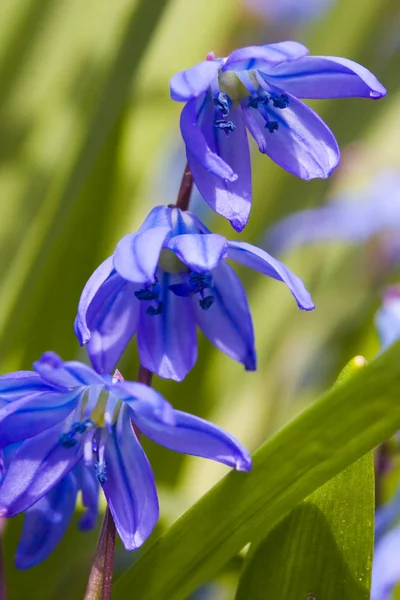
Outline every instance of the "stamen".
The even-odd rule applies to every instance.
[[[159,314],[163,311],[164,305],[161,301],[157,303],[156,307],[152,306],[149,306],[146,311],[146,313],[150,316],[155,316]]]
[[[67,448],[71,448],[75,446],[78,442],[76,435],[85,433],[89,429],[93,428],[93,422],[89,418],[82,422],[76,422],[71,425],[71,429],[66,433],[61,434],[60,438],[60,442],[63,447]]]
[[[89,431],[85,438],[83,449],[83,453],[84,461],[85,465],[88,466],[92,464],[93,462],[94,440],[93,439],[96,432],[96,431],[93,427],[93,430]]]
[[[102,462],[100,463],[96,461],[94,463],[94,470],[95,468],[97,478],[100,484],[104,484],[107,480],[107,462]]]
[[[70,448],[74,447],[77,443],[77,441],[75,438],[73,433],[69,432],[67,433],[61,434],[60,438],[60,442],[63,447],[66,448]]]
[[[203,273],[191,272],[188,279],[187,283],[190,289],[195,293],[200,291],[211,286],[212,284],[212,278],[211,274],[207,273]]]
[[[249,96],[248,103],[247,107],[251,107],[257,109],[258,109],[260,104],[264,105],[265,106],[269,103],[269,99],[268,95],[264,92],[261,94]]]
[[[214,126],[217,128],[224,130],[227,135],[229,132],[233,132],[236,128],[235,124],[231,121],[217,120],[214,121]]]
[[[138,300],[144,301],[148,301],[157,300],[158,298],[159,292],[156,291],[149,288],[145,288],[134,292],[134,294]]]
[[[229,109],[232,104],[232,101],[226,92],[218,92],[217,96],[214,99],[214,103],[223,117],[226,117],[229,113]]]
[[[279,125],[277,121],[269,121],[265,123],[265,128],[267,128],[270,133],[272,133],[277,130],[279,129]]]
[[[284,109],[288,107],[289,105],[289,98],[287,94],[282,94],[278,96],[271,96],[272,101],[275,108]]]
[[[204,310],[208,310],[213,304],[215,299],[213,295],[209,295],[199,300],[199,304],[202,309]]]

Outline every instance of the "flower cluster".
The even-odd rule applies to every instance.
[[[137,549],[152,532],[159,515],[157,492],[151,468],[139,441],[142,435],[171,450],[214,460],[243,472],[252,468],[250,455],[235,438],[207,421],[174,409],[157,391],[142,383],[125,381],[115,368],[129,341],[136,334],[142,370],[182,382],[197,360],[197,326],[217,349],[244,365],[246,370],[257,369],[253,325],[245,291],[229,261],[240,264],[287,285],[299,308],[308,311],[315,307],[301,280],[280,262],[261,249],[242,241],[230,241],[211,231],[188,209],[189,198],[173,207],[159,206],[151,211],[137,232],[124,235],[112,255],[93,272],[82,292],[74,328],[80,344],[86,346],[93,368],[76,361],[65,362],[56,354],[49,351],[33,364],[33,371],[21,371],[0,377],[0,517],[26,514],[16,565],[24,569],[43,560],[55,548],[65,531],[73,513],[79,491],[86,510],[79,526],[84,530],[93,527],[97,520],[99,494],[102,490],[124,546],[129,550]],[[336,139],[322,120],[298,98],[363,97],[376,99],[385,95],[385,90],[370,72],[350,60],[333,57],[310,57],[302,44],[287,42],[267,46],[243,48],[222,59],[210,54],[207,60],[171,78],[171,98],[186,103],[181,115],[181,127],[191,175],[204,199],[240,232],[248,220],[252,196],[250,156],[246,130],[250,131],[260,149],[283,168],[304,179],[328,176],[340,161]]]

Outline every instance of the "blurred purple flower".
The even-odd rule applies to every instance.
[[[51,507],[63,515],[62,523],[53,523],[51,546],[63,531],[70,516],[78,487],[88,492],[88,508],[93,506],[93,490],[88,491],[86,486],[91,485],[85,470],[90,469],[89,479],[95,474],[103,490],[119,534],[126,549],[133,550],[139,547],[151,533],[158,519],[158,499],[152,470],[135,433],[140,432],[155,442],[175,451],[212,459],[245,472],[252,467],[249,454],[236,439],[211,423],[174,409],[154,390],[142,384],[123,381],[108,375],[101,376],[89,367],[77,361],[63,362],[56,354],[47,352],[35,363],[33,372],[26,371],[14,373],[0,377],[0,449],[12,444],[20,444],[10,462],[0,487],[0,517],[11,517],[27,510],[28,531],[22,541],[22,565],[26,564],[26,554],[36,549],[40,561],[40,536],[49,531],[44,513]],[[90,526],[92,510],[83,522]]]
[[[382,306],[377,313],[375,317],[375,324],[378,331],[381,343],[381,349],[384,350],[397,340],[400,338],[400,287],[390,286],[385,292],[383,299]]]
[[[391,600],[393,590],[396,584],[400,582],[400,525],[386,533],[376,541],[372,571],[371,600]]]
[[[318,18],[323,13],[333,4],[334,0],[278,0],[243,0],[247,8],[268,20],[274,22],[287,24],[288,22],[292,24],[306,21]]]
[[[232,358],[243,363],[247,370],[254,370],[256,366],[253,326],[245,291],[234,271],[225,261],[230,259],[285,283],[295,298],[299,308],[309,310],[315,307],[302,282],[281,263],[265,252],[245,242],[228,241],[220,235],[213,234],[192,214],[179,209],[160,206],[152,210],[137,233],[127,234],[118,244],[113,256],[107,259],[92,275],[82,293],[75,325],[75,330],[81,344],[87,344],[90,358],[97,372],[111,372],[132,336],[137,332],[140,360],[143,366],[162,377],[182,380],[194,365],[197,358],[197,325],[217,348]]]
[[[368,70],[351,60],[335,57],[307,56],[308,50],[301,44],[289,41],[270,45],[245,47],[234,51],[226,58],[216,58],[211,53],[206,60],[172,77],[170,87],[172,100],[186,102],[181,115],[181,132],[186,146],[187,158],[196,184],[203,197],[214,210],[228,219],[237,231],[241,231],[248,221],[252,196],[250,155],[246,129],[250,131],[262,153],[266,154],[284,169],[306,180],[318,177],[328,177],[339,162],[339,148],[332,132],[316,113],[299,99],[358,97],[378,99],[386,94],[386,90]]]
[[[389,238],[389,244],[391,252],[399,250],[400,210],[400,173],[388,171],[381,174],[368,189],[358,194],[350,193],[344,196],[339,196],[326,205],[313,209],[296,212],[279,221],[268,230],[263,243],[265,247],[276,253],[280,253],[296,247],[323,241],[345,240],[352,243],[364,242],[377,235],[395,232],[394,236]]]

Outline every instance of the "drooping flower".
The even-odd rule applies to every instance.
[[[248,9],[263,17],[267,20],[272,22],[286,25],[304,22],[317,18],[331,6],[333,0],[298,0],[279,0],[279,3],[275,0],[242,0]]]
[[[253,327],[245,292],[234,271],[225,261],[231,259],[285,283],[295,298],[299,308],[309,310],[315,307],[302,282],[281,263],[265,252],[247,243],[227,241],[222,235],[213,234],[192,214],[179,209],[160,206],[152,210],[137,233],[128,234],[118,244],[113,256],[104,261],[87,282],[80,300],[75,330],[81,344],[87,344],[89,356],[97,372],[111,372],[132,336],[137,332],[139,353],[142,365],[162,377],[182,380],[193,366],[197,357],[196,324],[217,348],[232,358],[243,363],[246,369],[254,370],[256,366]]]
[[[399,235],[400,227],[400,173],[388,170],[380,173],[369,187],[358,192],[349,192],[336,196],[327,204],[317,208],[299,211],[291,214],[276,223],[267,231],[263,245],[270,251],[280,253],[301,246],[314,243],[344,240],[350,243],[362,243],[378,235],[382,252],[391,261],[397,260],[400,255]]]
[[[68,474],[76,474],[76,469],[89,469],[96,477],[103,490],[119,534],[126,548],[132,550],[140,546],[153,530],[159,514],[157,493],[151,468],[137,437],[138,430],[155,442],[176,451],[215,460],[239,470],[247,471],[252,467],[249,454],[236,439],[211,423],[174,409],[154,390],[142,384],[123,381],[108,375],[101,376],[89,367],[77,361],[63,362],[55,353],[44,354],[34,365],[34,371],[17,372],[0,378],[0,449],[14,443],[20,444],[9,464],[0,487],[0,516],[9,517],[29,510],[42,501],[41,511],[50,497],[55,495],[60,503],[68,500],[56,487],[71,484]],[[68,507],[59,505],[59,509],[68,513],[71,509],[72,499]]]
[[[250,156],[246,128],[253,136],[260,150],[284,169],[306,180],[318,177],[327,178],[339,162],[340,153],[334,135],[316,113],[299,99],[359,97],[378,99],[385,95],[386,91],[373,74],[362,66],[348,59],[335,57],[307,56],[309,50],[299,43],[289,41],[270,45],[245,47],[234,51],[226,58],[216,58],[211,53],[207,60],[175,75],[170,82],[171,98],[177,101],[187,102],[181,113],[181,131],[186,147],[188,161],[196,184],[204,198],[214,210],[228,219],[236,230],[241,231],[247,223],[252,196]]]

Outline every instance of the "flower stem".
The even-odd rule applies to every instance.
[[[146,385],[150,387],[151,387],[152,383],[152,379],[153,373],[149,370],[141,365],[140,365],[139,369],[138,378],[138,382]]]
[[[89,578],[88,584],[84,598],[84,600],[110,600],[111,596],[114,557],[115,539],[115,525],[109,508],[107,508],[104,518],[96,553]]]
[[[0,600],[7,600],[6,587],[5,574],[4,563],[2,545],[2,541],[1,532],[0,535]]]
[[[176,207],[184,211],[188,210],[189,206],[190,198],[193,186],[193,177],[190,169],[188,163],[186,163],[185,169],[183,174],[179,191],[176,203]]]

